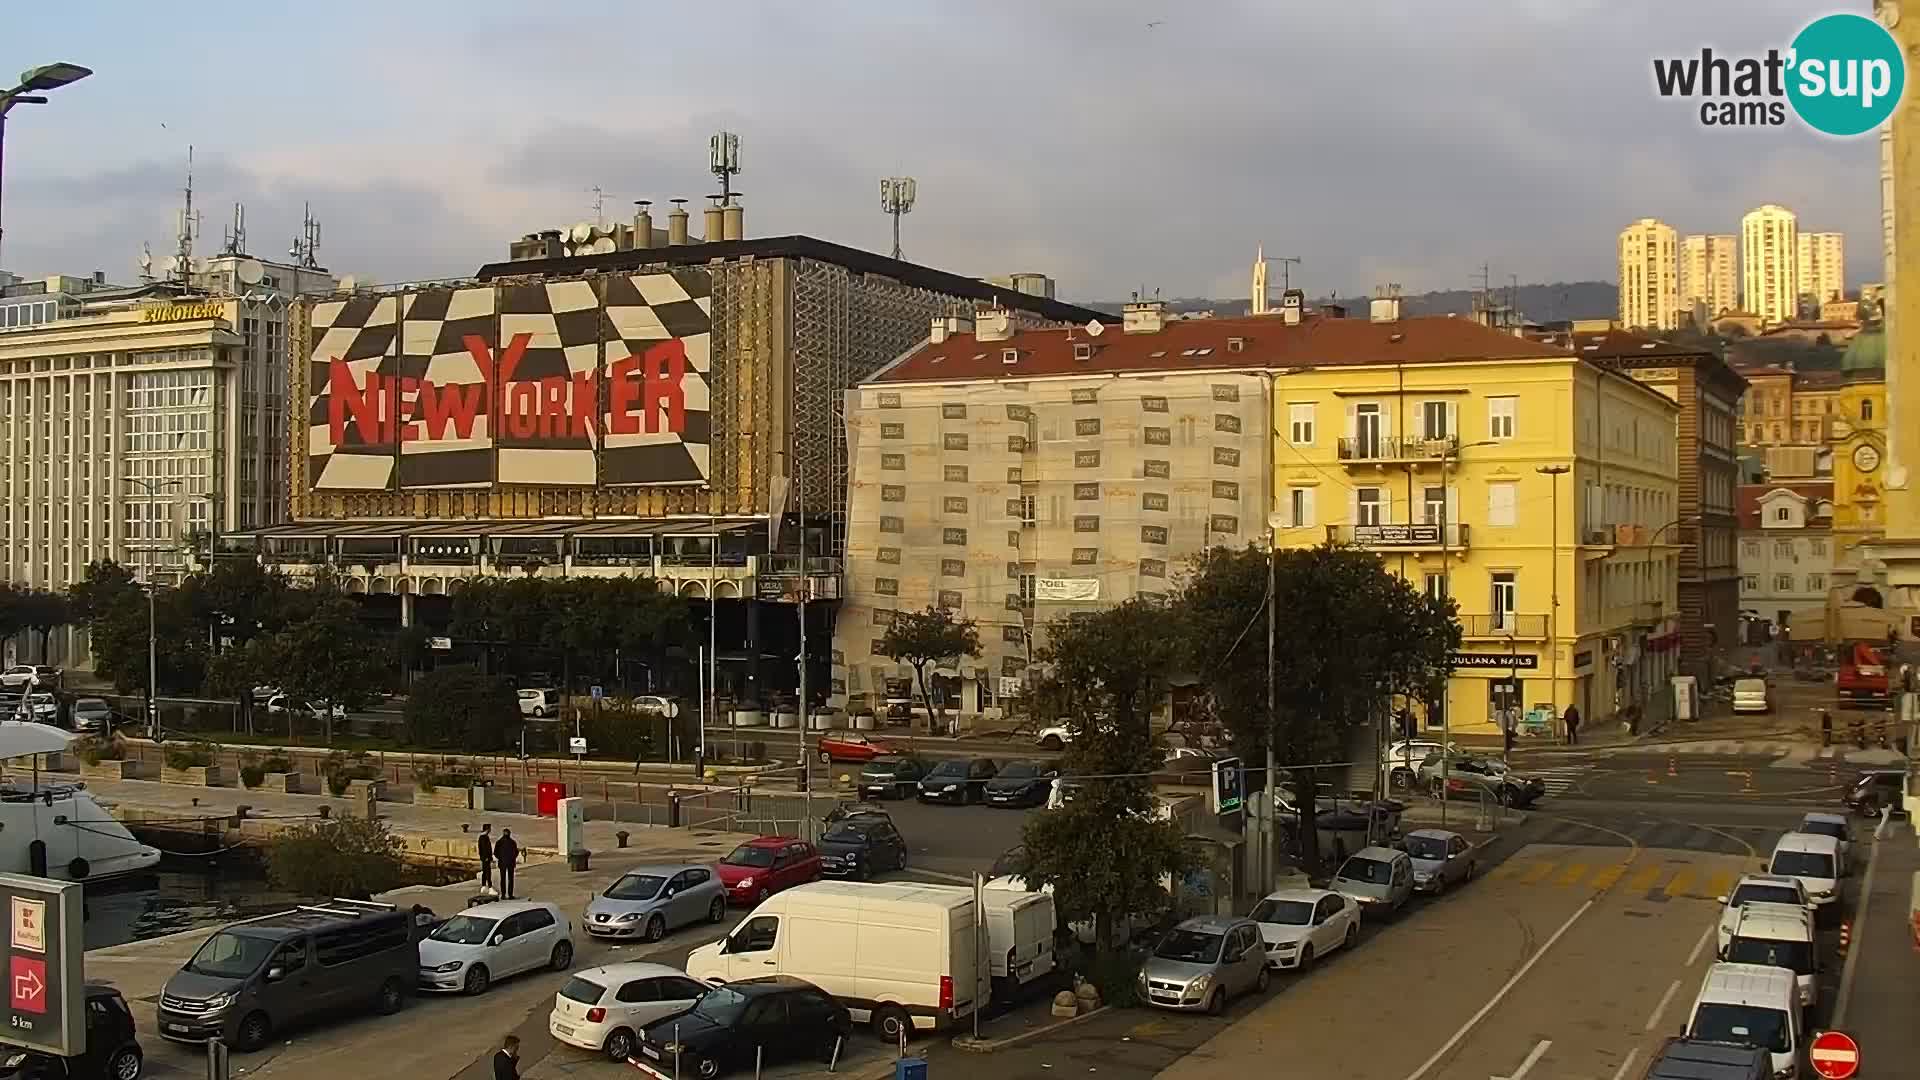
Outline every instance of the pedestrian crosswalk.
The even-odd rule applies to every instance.
[[[1602,892],[1616,889],[1628,895],[1653,899],[1715,899],[1729,892],[1739,877],[1734,869],[1711,869],[1663,863],[1634,863],[1623,860],[1539,858],[1517,856],[1501,863],[1488,873],[1489,879],[1509,881],[1520,885]]]
[[[1591,764],[1574,764],[1570,763],[1525,769],[1525,775],[1538,778],[1542,781],[1547,796],[1560,795],[1577,788],[1582,778],[1595,770],[1595,766]]]

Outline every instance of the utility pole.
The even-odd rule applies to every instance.
[[[1549,699],[1553,708],[1558,711],[1558,684],[1557,639],[1559,598],[1558,585],[1558,478],[1570,472],[1571,467],[1566,465],[1539,466],[1535,471],[1548,477],[1552,486],[1550,536],[1551,563],[1550,570],[1549,655],[1550,677]]]

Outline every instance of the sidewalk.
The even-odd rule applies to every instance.
[[[1848,917],[1854,922],[1851,952],[1843,962],[1841,994],[1835,1004],[1833,1028],[1852,1034],[1861,1045],[1861,1075],[1882,1076],[1911,1074],[1920,1057],[1920,1026],[1913,1022],[1914,987],[1920,984],[1920,959],[1908,913],[1920,871],[1920,850],[1911,821],[1894,821],[1877,843],[1870,868],[1854,887],[1860,893],[1856,908]],[[1863,823],[1857,836],[1871,835],[1871,827]]]

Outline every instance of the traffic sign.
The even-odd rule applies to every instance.
[[[1809,1055],[1812,1068],[1815,1073],[1826,1080],[1846,1080],[1855,1076],[1859,1067],[1860,1056],[1858,1044],[1851,1036],[1839,1031],[1825,1031],[1814,1038],[1809,1047]]]
[[[600,685],[594,685],[590,687],[590,696],[593,701],[598,702],[604,699],[604,688]]]
[[[8,1015],[0,1041],[72,1058],[85,1052],[84,919],[82,886],[76,882],[64,882],[22,875],[0,874],[0,892],[10,919],[5,941]]]
[[[1239,758],[1227,758],[1213,762],[1212,769],[1211,809],[1216,815],[1240,812],[1244,802],[1244,776]]]
[[[452,649],[452,638],[443,636],[431,636],[427,640],[430,649],[437,651],[448,651]]]
[[[588,751],[588,740],[584,737],[576,737],[569,738],[570,752],[576,755],[585,755]]]

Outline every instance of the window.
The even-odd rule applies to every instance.
[[[1827,555],[1826,542],[1824,539],[1814,538],[1809,540],[1809,544],[1810,554],[1817,556],[1823,556]]]
[[[1807,590],[1810,592],[1817,592],[1826,590],[1826,586],[1824,575],[1820,574],[1809,574],[1807,578]]]
[[[1869,399],[1863,399],[1860,403],[1860,419],[1864,421],[1873,419],[1873,402]]]
[[[1776,574],[1774,580],[1774,587],[1776,591],[1789,592],[1793,590],[1793,576],[1789,574]]]
[[[1789,559],[1793,558],[1795,554],[1793,542],[1789,540],[1778,540],[1775,544],[1774,553],[1775,557]]]
[[[1758,575],[1744,575],[1742,578],[1742,587],[1745,592],[1756,593],[1760,590],[1760,579]]]
[[[1757,541],[1748,540],[1742,542],[1742,556],[1751,559],[1756,559],[1761,557],[1761,544]]]
[[[1433,599],[1440,600],[1445,599],[1449,594],[1448,578],[1444,574],[1434,573],[1427,573],[1425,577],[1425,585],[1424,590],[1427,596]]]
[[[1289,491],[1290,524],[1294,528],[1310,527],[1315,523],[1315,490],[1307,487],[1293,487]]]
[[[1448,403],[1444,401],[1427,401],[1422,404],[1422,430],[1426,439],[1443,439],[1452,434],[1450,422],[1451,410]]]
[[[1313,445],[1315,438],[1315,405],[1311,403],[1290,403],[1289,408],[1290,432],[1290,442],[1297,446]]]
[[[1423,522],[1427,524],[1440,525],[1447,519],[1447,489],[1443,486],[1426,486],[1423,491]]]
[[[1511,628],[1514,624],[1515,613],[1517,608],[1517,575],[1510,570],[1491,573],[1491,609],[1493,628],[1502,630]]]
[[[1511,396],[1488,397],[1489,437],[1495,439],[1510,439],[1515,438],[1517,410],[1517,397]]]
[[[1509,481],[1498,481],[1487,484],[1488,500],[1487,524],[1492,527],[1511,527],[1516,524],[1517,512],[1517,482]]]
[[[729,951],[738,953],[766,951],[772,949],[777,939],[779,920],[776,916],[759,916],[749,919],[745,925],[731,940]]]
[[[1355,524],[1362,526],[1377,526],[1384,523],[1386,515],[1384,507],[1385,497],[1382,489],[1375,487],[1355,488]]]

